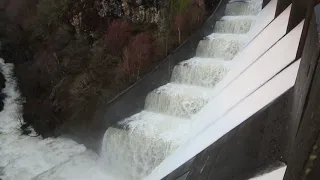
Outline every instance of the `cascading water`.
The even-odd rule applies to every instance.
[[[11,78],[12,65],[3,63],[0,59],[0,65],[7,80],[4,92],[7,96],[4,110],[0,114],[0,160],[0,179],[13,180],[26,180],[30,179],[37,180],[57,179],[66,180],[85,180],[89,179],[102,180],[139,180],[146,176],[172,152],[190,137],[193,117],[205,106],[214,95],[215,85],[223,80],[227,73],[232,69],[234,64],[232,60],[235,55],[243,49],[252,36],[248,32],[254,23],[257,13],[261,11],[262,0],[240,1],[231,1],[227,4],[224,17],[217,21],[213,33],[200,42],[196,51],[196,57],[179,63],[174,68],[172,73],[171,82],[149,93],[145,102],[145,107],[143,111],[123,120],[115,126],[108,129],[103,138],[100,156],[95,153],[85,149],[85,147],[65,138],[45,139],[34,137],[21,136],[18,131],[19,122],[10,116],[17,111],[15,99],[19,98],[14,79]]]
[[[230,1],[230,2],[226,7],[225,14],[231,16],[249,15],[256,15],[260,12],[261,8],[261,1],[245,1],[241,0],[243,1]]]
[[[145,102],[145,110],[122,121],[115,127],[110,128],[106,131],[102,144],[100,161],[114,174],[120,179],[141,179],[148,174],[182,143],[187,139],[191,124],[192,116],[198,112],[210,99],[213,95],[213,89],[216,84],[221,81],[232,67],[232,61],[227,61],[232,59],[244,47],[251,37],[247,35],[255,21],[257,13],[261,11],[262,1],[256,0],[254,1],[230,1],[226,8],[224,17],[217,21],[214,28],[214,32],[199,43],[196,53],[196,57],[190,59],[182,62],[175,66],[172,75],[171,82],[149,93]]]
[[[222,59],[200,58],[192,58],[192,59],[185,61],[182,62],[175,66],[173,72],[172,76],[171,81],[178,84],[190,84],[207,87],[214,87],[214,85],[222,79],[229,70],[231,63]],[[197,79],[193,78],[197,76]]]
[[[0,113],[0,179],[7,180],[27,180],[55,166],[68,160],[72,156],[79,154],[85,151],[85,147],[76,143],[70,139],[60,137],[58,138],[51,138],[43,139],[40,137],[35,135],[34,131],[30,127],[31,135],[35,137],[21,135],[20,128],[21,123],[17,120],[21,114],[20,114],[22,106],[16,102],[21,99],[13,73],[14,64],[4,63],[4,60],[0,58],[0,72],[5,76],[6,82],[6,86],[2,91],[6,96],[4,103],[4,109]]]

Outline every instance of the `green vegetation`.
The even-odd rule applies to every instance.
[[[40,0],[37,6],[37,16],[41,22],[42,23],[49,25],[50,25],[59,21],[66,12],[67,12],[69,3],[70,3],[70,0]]]
[[[173,14],[173,15],[184,12],[191,4],[191,0],[171,0],[170,5],[170,11],[171,13],[169,14]]]

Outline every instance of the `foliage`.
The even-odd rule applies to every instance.
[[[174,20],[175,28],[177,29],[178,33],[179,41],[179,45],[181,42],[181,30],[184,29],[184,26],[186,22],[185,23],[185,18],[184,18],[182,13],[180,13],[176,15]]]
[[[106,38],[107,44],[109,45],[108,48],[111,53],[115,55],[117,55],[121,54],[122,50],[126,44],[127,44],[132,33],[132,29],[131,25],[127,22],[119,20],[114,20],[110,25],[107,31]]]
[[[149,61],[151,52],[151,35],[148,33],[141,33],[136,36],[133,39],[129,45],[129,49],[130,55],[136,65],[142,67],[144,65]]]
[[[50,25],[53,23],[55,23],[60,20],[62,16],[66,13],[68,9],[68,5],[70,1],[71,0],[39,0],[39,2],[37,6],[37,15],[40,21],[44,24]]]
[[[178,14],[184,12],[190,5],[192,1],[193,0],[171,0],[170,8],[171,13],[175,14],[173,15]]]
[[[204,2],[203,0],[195,0],[191,1],[188,1],[188,4],[178,4],[179,9],[178,7],[175,13],[174,11],[173,21],[172,19],[173,24],[172,29],[178,33],[178,37],[179,45],[182,41],[183,36],[188,36],[192,31],[194,29],[198,28],[198,26],[202,23],[204,16],[205,13]],[[174,1],[172,2],[176,1],[178,0],[172,0]]]
[[[145,23],[135,24],[122,17],[100,17],[95,7],[95,1],[53,0],[39,0],[37,7],[37,13],[32,20],[38,26],[30,28],[34,37],[30,37],[32,54],[34,59],[16,66],[20,89],[27,101],[24,105],[24,120],[31,124],[40,134],[44,135],[48,132],[57,130],[63,125],[72,121],[79,126],[82,122],[92,120],[92,115],[101,101],[107,101],[113,98],[119,93],[138,80],[154,67],[169,53],[187,38],[193,30],[199,26],[204,18],[203,0],[169,0],[170,7],[165,6],[165,17],[166,25],[160,26],[155,23]],[[80,23],[78,32],[77,26],[72,23],[73,19],[79,15]],[[64,24],[71,26],[65,29]],[[151,3],[156,1],[146,0]]]
[[[151,54],[151,38],[150,34],[146,33],[141,33],[136,36],[132,38],[129,44],[125,49],[123,55],[123,62],[119,64],[116,71],[117,71],[117,80],[123,81],[126,82],[131,83],[140,77],[141,73],[146,70],[147,67],[149,67]]]

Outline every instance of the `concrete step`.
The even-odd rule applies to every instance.
[[[227,16],[232,16],[249,15],[256,15],[261,11],[262,7],[262,1],[232,1],[228,3],[226,7],[225,14]]]
[[[203,58],[195,57],[188,60],[182,62],[175,66],[172,75],[171,81],[175,83],[182,84],[186,84],[202,86],[210,88],[213,88],[217,83],[221,81],[223,77],[227,74],[231,66],[231,62],[221,59]]]
[[[248,32],[255,21],[255,16],[225,16],[220,19],[220,20],[216,22],[214,29],[214,32],[217,33],[229,33],[240,34],[244,34]]]
[[[141,179],[150,173],[157,166],[174,150],[182,143],[190,129],[190,120],[146,111],[143,111],[126,119],[119,123],[118,128],[109,128],[104,135],[103,144],[101,151],[101,156],[102,160],[113,174],[117,174],[118,179]]]
[[[246,35],[232,34],[227,34],[213,33],[205,38],[205,40],[201,40],[198,45],[196,53],[196,56],[201,57],[216,58],[220,58],[228,60],[232,59],[237,53],[243,49],[246,43],[246,39],[247,37]]]
[[[209,100],[211,93],[212,89],[207,88],[198,86],[186,85],[182,84],[168,83],[168,84],[158,88],[148,94],[145,104],[145,109],[150,111],[181,117],[188,118],[199,111]]]

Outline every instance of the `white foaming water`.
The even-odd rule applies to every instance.
[[[169,155],[184,142],[186,141],[192,127],[191,117],[200,111],[209,101],[213,95],[215,85],[222,80],[229,71],[233,67],[231,59],[244,48],[250,38],[247,34],[251,28],[256,19],[255,15],[261,10],[262,1],[252,1],[248,2],[230,2],[226,9],[225,15],[221,20],[217,22],[214,28],[214,33],[199,43],[197,50],[196,57],[190,59],[182,62],[175,66],[172,75],[171,82],[149,93],[145,102],[145,110],[124,120],[114,127],[109,128],[106,132],[103,139],[101,151],[101,160],[105,167],[111,168],[113,174],[116,174],[119,179],[130,180],[135,180],[142,179],[147,175]]]
[[[255,21],[256,16],[225,16],[220,19],[220,20],[216,22],[214,29],[214,32],[217,33],[227,33],[240,34],[244,34],[248,32]]]
[[[119,123],[121,125],[123,125],[123,129],[109,128],[104,137],[109,141],[103,141],[101,163],[107,163],[106,165],[113,173],[118,175],[117,177],[121,179],[141,179],[152,171],[154,167],[163,161],[165,157],[166,157],[184,141],[184,138],[190,128],[190,120],[146,111],[142,111],[142,112],[132,116]]]
[[[12,75],[13,71],[13,64],[9,64],[9,63],[5,64],[3,59],[0,58],[0,70],[1,70],[6,80],[5,87],[2,91],[7,97],[4,101],[4,108],[2,112],[0,114],[0,133],[16,133],[18,132],[18,128],[20,124],[19,121],[12,121],[13,118],[19,118],[16,112],[21,110],[21,106],[17,103],[16,102],[20,97],[20,93],[16,89],[16,85],[15,80]]]
[[[226,6],[225,15],[231,16],[244,15],[255,15],[259,13],[261,8],[262,2],[263,1],[244,1],[246,2],[240,1],[233,1],[235,2],[231,2]]]
[[[145,109],[151,111],[182,117],[188,118],[192,115],[199,111],[210,99],[212,90],[207,88],[205,88],[198,86],[193,86],[189,85],[179,84],[168,83],[168,84],[157,89],[153,91],[147,96],[145,104]]]
[[[20,126],[20,122],[19,120],[22,106],[16,101],[20,99],[20,94],[17,88],[16,82],[12,75],[14,66],[10,63],[4,63],[4,60],[0,58],[0,66],[6,80],[6,86],[2,91],[7,96],[4,102],[4,110],[0,112],[0,179],[11,180],[26,180],[30,179],[36,175],[53,167],[67,160],[72,156],[81,153],[85,150],[85,146],[80,145],[69,139],[63,138],[55,138],[42,139],[41,137],[33,137],[21,135]],[[30,135],[35,136],[35,132]]]
[[[220,82],[233,67],[234,62],[230,61],[247,43],[250,38],[247,34],[255,20],[255,16],[261,9],[262,1],[231,2],[227,5],[224,17],[215,24],[214,33],[199,43],[196,57],[182,62],[175,66],[172,75],[171,82],[153,91],[146,97],[145,110],[121,121],[117,126],[109,128],[104,135],[100,156],[88,150],[84,146],[62,137],[45,139],[38,137],[21,136],[19,130],[20,122],[12,114],[18,114],[22,107],[15,101],[21,97],[17,90],[15,81],[11,76],[13,64],[4,64],[2,59],[0,62],[6,79],[6,88],[2,91],[8,95],[5,101],[4,111],[0,112],[0,178],[8,180],[25,180],[29,179],[40,180],[54,179],[65,180],[91,179],[100,180],[139,180],[146,176],[169,155],[190,137],[190,131],[192,127],[192,122],[190,117],[198,113],[209,101],[213,95],[215,85]]]
[[[47,171],[31,179],[34,180],[118,180],[120,179],[116,178],[110,173],[105,169],[103,168],[99,162],[100,157],[95,153],[89,150],[86,151],[78,155],[71,158],[67,161],[54,167]]]
[[[246,36],[244,35],[232,34],[223,34],[213,33],[213,34],[207,37],[206,39],[199,42],[196,52],[196,56],[198,57],[217,58],[215,57],[226,59],[224,60],[229,60],[231,59],[245,46],[246,42]]]
[[[225,61],[222,59],[200,58],[195,57],[190,59],[186,61],[184,61],[175,66],[172,75],[171,81],[176,83],[183,84],[190,84],[207,87],[214,87],[217,82],[221,81],[224,76],[228,73],[230,68],[231,68],[232,63],[228,61]]]

